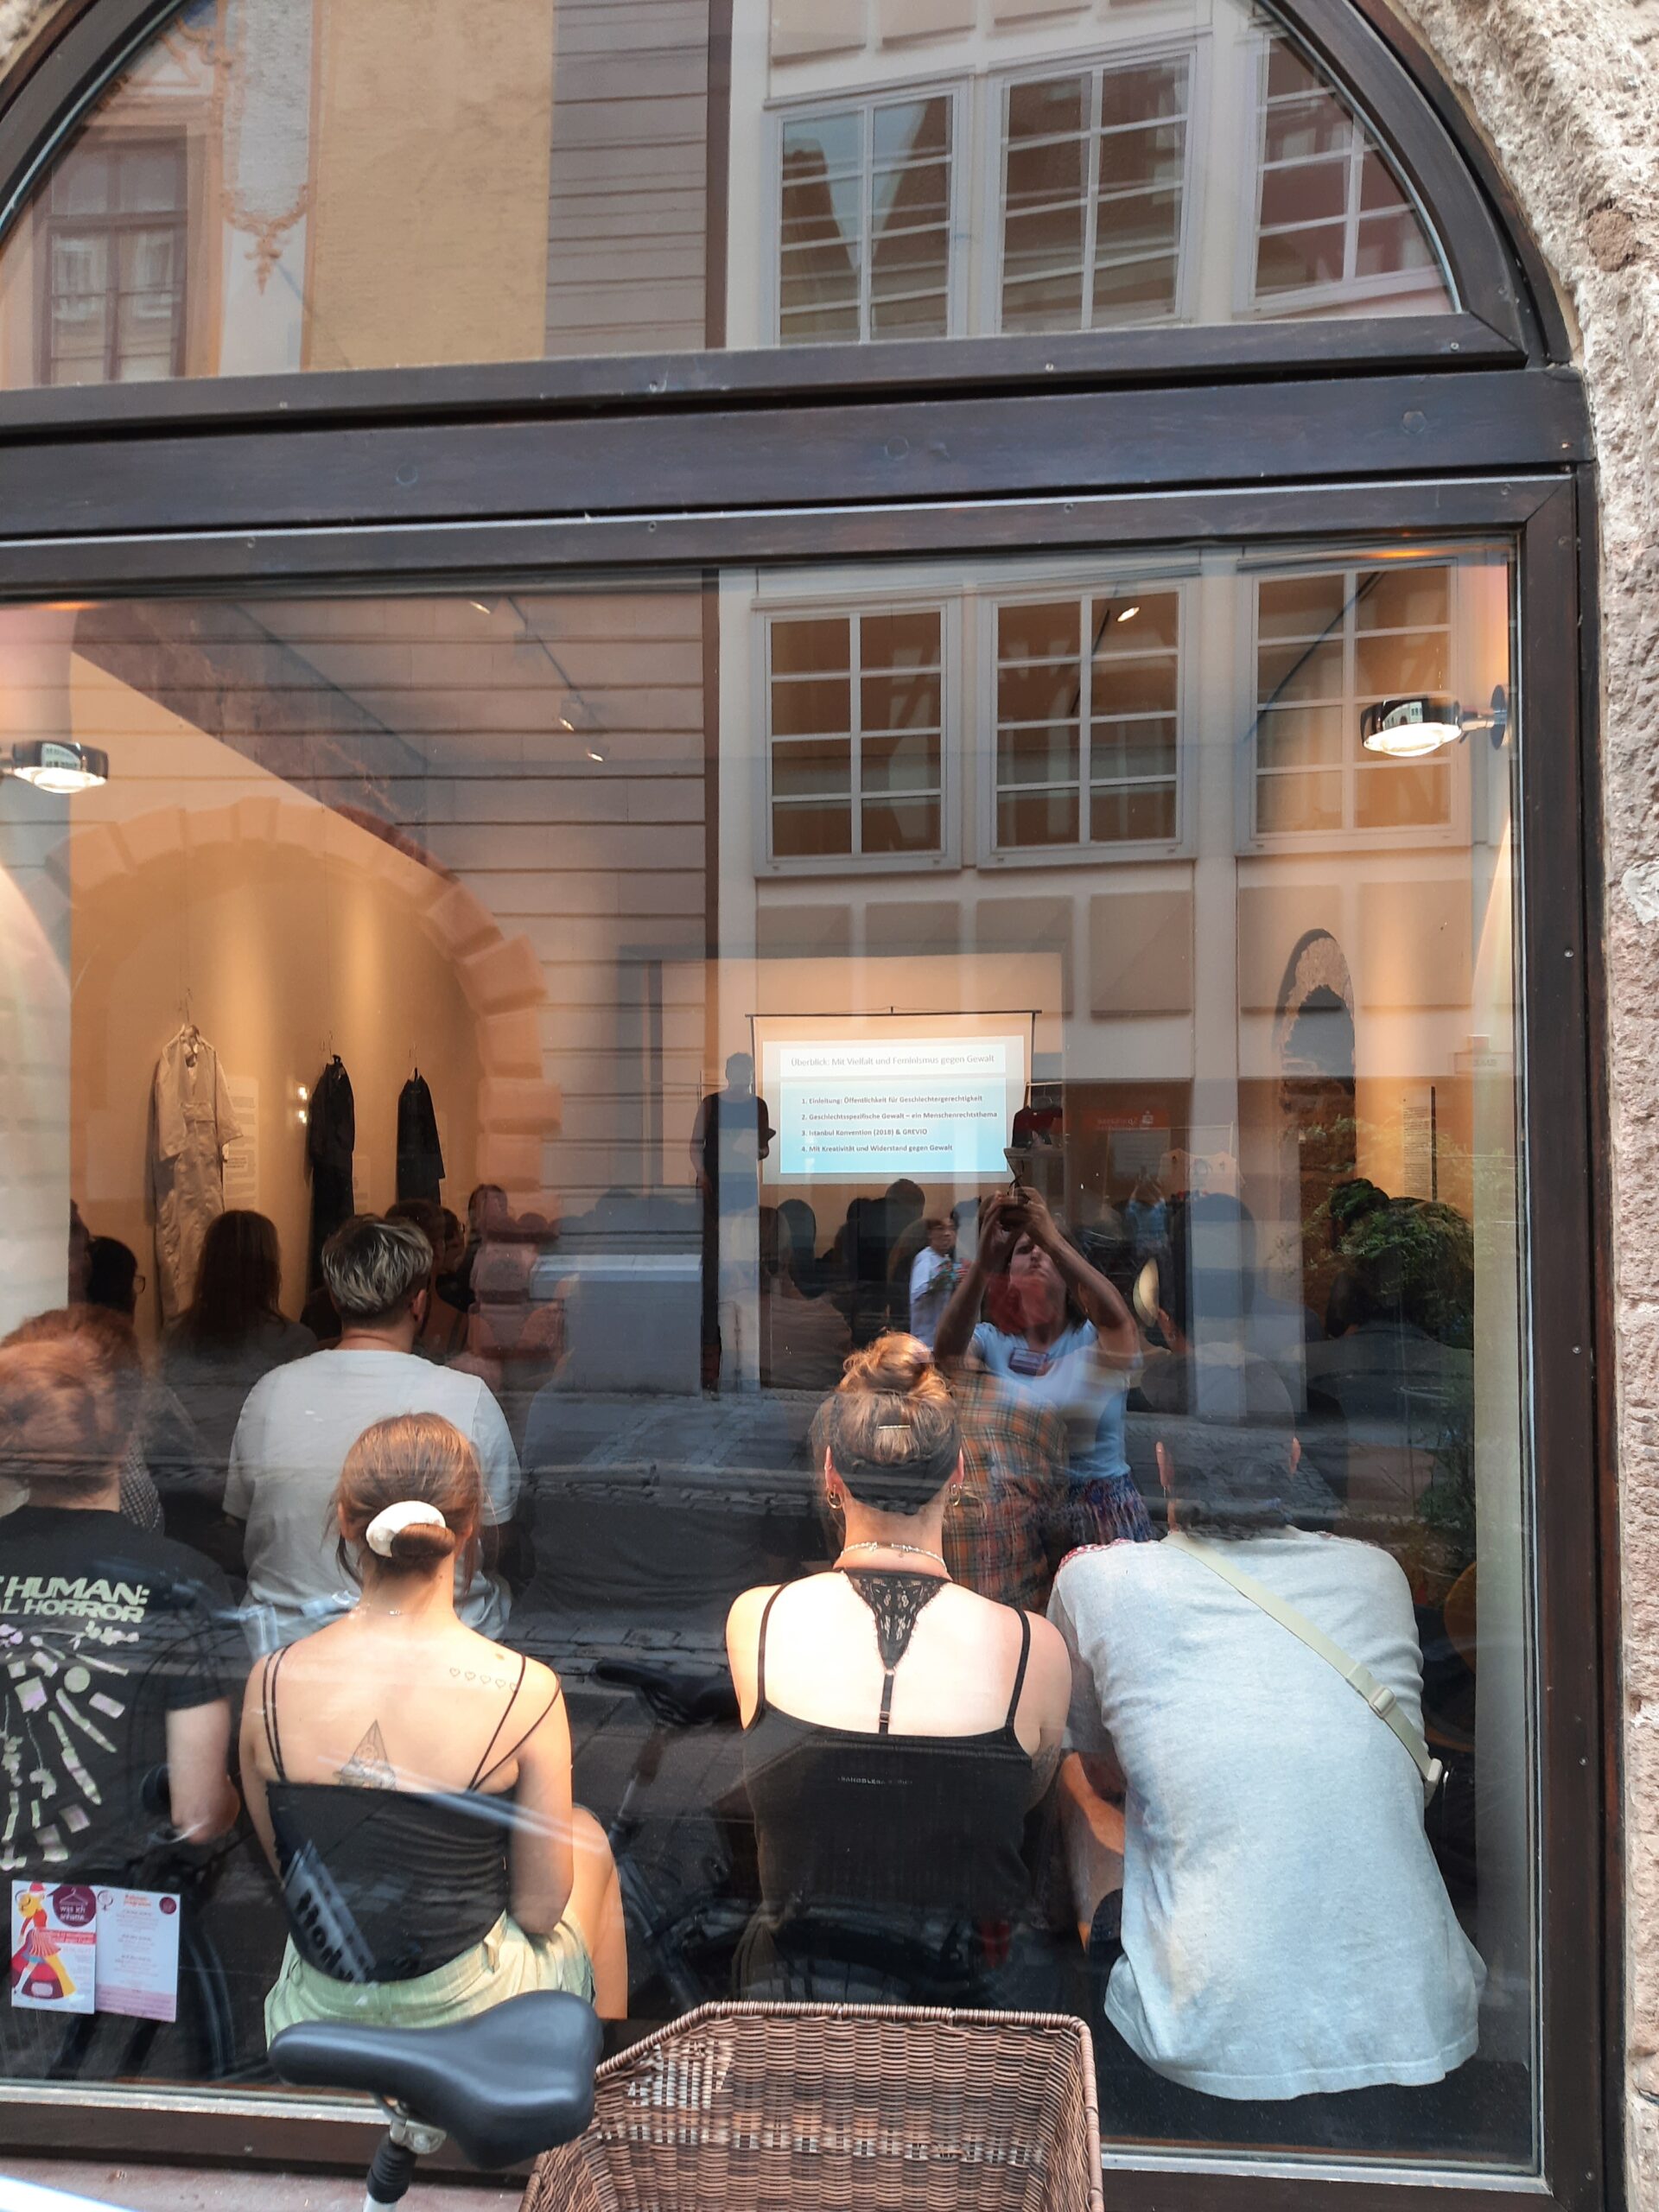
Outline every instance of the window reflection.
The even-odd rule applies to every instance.
[[[73,131],[0,255],[3,378],[13,386],[280,371],[1098,330],[1288,316],[1448,311],[1438,251],[1388,156],[1347,102],[1268,14],[1240,0],[1153,0],[1131,10],[1079,5],[1040,10],[853,0],[839,9],[737,0],[727,45],[702,0],[499,0],[435,38],[410,1],[188,0]]]
[[[189,1918],[175,2019],[139,2047],[119,2016],[7,2012],[8,2070],[196,2082],[259,2074],[265,2026],[373,1982],[397,2018],[497,2001],[512,1986],[589,1986],[638,2023],[732,1990],[1082,2008],[1097,2030],[1106,2130],[1116,2139],[1522,2164],[1530,2157],[1534,1919],[1510,829],[1517,734],[1495,708],[1510,691],[1510,569],[1504,548],[1445,544],[918,560],[430,594],[141,602],[6,613],[0,661],[19,720],[107,751],[109,781],[72,799],[4,783],[8,1099],[0,1567],[12,1877],[165,1893]],[[1291,1602],[1385,1685],[1446,1776],[1427,1805],[1412,1750],[1335,1671],[1178,1540],[1187,1535]],[[1364,751],[1364,708],[1423,689],[1462,703],[1463,738],[1415,762]],[[397,1668],[430,1688],[419,1716],[372,1694]],[[437,1861],[469,1868],[463,1913],[421,1886]],[[231,1701],[242,1706],[243,1809],[226,1793]],[[548,1849],[505,1851],[532,1811]]]

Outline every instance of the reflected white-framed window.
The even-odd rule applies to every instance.
[[[880,868],[937,861],[946,856],[949,840],[945,738],[950,697],[949,672],[959,632],[955,607],[935,598],[851,606],[833,604],[769,612],[760,624],[766,721],[766,859],[774,867],[801,872],[865,863]]]
[[[1466,833],[1469,741],[1421,760],[1395,759],[1364,750],[1360,734],[1363,710],[1382,697],[1416,694],[1457,698],[1461,686],[1457,649],[1459,620],[1458,567],[1450,562],[1410,562],[1365,568],[1307,569],[1256,577],[1251,596],[1248,842],[1272,844],[1338,837],[1361,842],[1440,842]]]
[[[960,333],[962,286],[956,213],[963,104],[959,86],[933,86],[783,110],[777,116],[777,238],[774,336],[781,346],[945,336]]]
[[[1070,851],[1096,858],[1113,852],[1168,852],[1182,836],[1180,775],[1184,660],[1183,586],[1165,579],[1147,589],[1128,578],[1093,590],[1065,589],[988,597],[978,607],[985,747],[982,843],[983,858],[1052,860]]]
[[[1002,79],[995,86],[1001,144],[994,327],[1009,334],[1147,325],[1181,319],[1184,311],[1197,51],[1189,46],[1097,60]]]
[[[1274,31],[1262,38],[1255,65],[1255,215],[1248,273],[1241,272],[1242,307],[1258,315],[1316,314],[1362,300],[1380,309],[1428,308],[1445,296],[1446,281],[1426,226],[1393,165],[1358,114],[1284,35]]]

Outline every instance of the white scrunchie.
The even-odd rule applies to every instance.
[[[365,1530],[365,1541],[378,1556],[391,1558],[395,1537],[404,1529],[414,1524],[448,1525],[441,1511],[427,1502],[411,1500],[394,1503],[377,1514]]]

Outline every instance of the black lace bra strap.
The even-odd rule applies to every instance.
[[[1029,1616],[1022,1609],[1020,1617],[1022,1637],[1021,1650],[1004,1728],[1013,1732],[1027,1674],[1031,1646],[1031,1630]]]
[[[920,1613],[945,1585],[945,1577],[893,1570],[842,1569],[849,1582],[873,1614],[884,1678],[877,1732],[889,1733],[895,1670],[907,1650]]]
[[[276,1679],[282,1663],[291,1647],[284,1645],[272,1656],[266,1669],[264,1690],[264,1717],[267,1742],[276,1778],[286,1781],[286,1775],[280,1746],[280,1732],[277,1720],[276,1700]]]
[[[772,1610],[785,1586],[780,1585],[773,1590],[764,1608],[759,1630],[756,1662],[756,1702],[751,1726],[763,1717],[766,1709],[766,1646],[768,1626]]]

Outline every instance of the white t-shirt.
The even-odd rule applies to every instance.
[[[1421,1776],[1402,1745],[1332,1668],[1192,1556],[1155,1542],[1084,1550],[1062,1565],[1049,1609],[1073,1656],[1073,1693],[1068,1744],[1086,1753],[1112,1743],[1128,1782],[1122,1955],[1109,1978],[1106,2015],[1135,2050],[1161,2075],[1215,2096],[1261,2100],[1438,2080],[1475,2052],[1484,1965],[1459,1927],[1425,1835]],[[1408,1717],[1421,1726],[1421,1662],[1408,1583],[1386,1553],[1356,1541],[1287,1530],[1226,1547],[1249,1575],[1282,1596],[1392,1689]]]
[[[479,1377],[441,1368],[416,1355],[378,1350],[326,1350],[271,1371],[257,1382],[246,1399],[233,1439],[225,1501],[226,1514],[245,1522],[250,1599],[272,1609],[276,1641],[286,1643],[321,1625],[355,1602],[358,1592],[339,1564],[328,1509],[346,1452],[364,1430],[382,1419],[416,1413],[442,1415],[470,1439],[478,1452],[484,1478],[486,1522],[505,1522],[514,1511],[519,1484],[519,1465],[505,1419],[489,1389]],[[499,1636],[505,1625],[509,1604],[504,1584],[480,1568],[463,1593],[457,1561],[456,1605],[461,1619],[486,1636]]]

